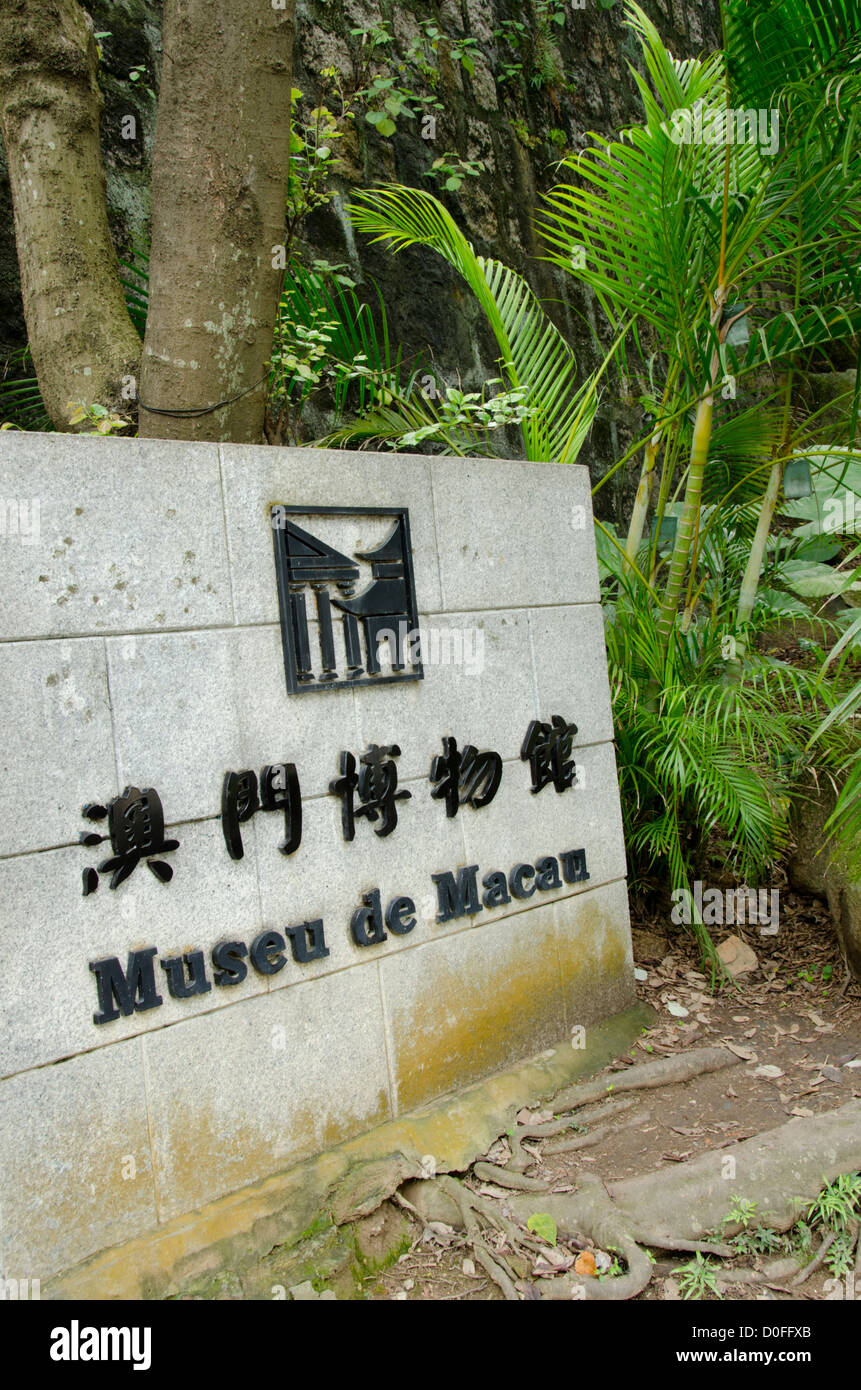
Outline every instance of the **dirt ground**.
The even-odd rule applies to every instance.
[[[588,1150],[541,1158],[545,1142],[526,1143],[537,1160],[527,1173],[550,1183],[554,1190],[570,1190],[587,1170],[610,1182],[671,1165],[777,1127],[791,1117],[820,1114],[861,1095],[861,985],[848,980],[826,906],[821,901],[786,891],[781,893],[780,933],[762,937],[755,925],[714,928],[716,943],[735,933],[755,951],[758,966],[715,997],[699,969],[697,946],[683,929],[634,920],[634,959],[645,980],[638,980],[638,994],[658,1011],[657,1023],[608,1072],[700,1045],[726,1044],[740,1057],[740,1066],[640,1094],[637,1111],[648,1110],[649,1118],[632,1128],[617,1127],[602,1143]],[[415,1247],[367,1288],[366,1297],[402,1300],[483,1300],[503,1298],[480,1267],[474,1273],[468,1251],[457,1236],[450,1244],[422,1243],[417,1226]],[[827,1297],[830,1272],[824,1268],[793,1290],[744,1284],[723,1288],[723,1299],[821,1299]],[[640,1299],[680,1298],[677,1268],[694,1257],[655,1251],[655,1275]],[[722,1269],[762,1269],[788,1254],[778,1247],[768,1254],[716,1262]],[[486,1157],[503,1163],[509,1150],[504,1136]],[[521,1120],[540,1121],[552,1118],[552,1102]],[[466,1182],[480,1190],[483,1184],[470,1175]]]

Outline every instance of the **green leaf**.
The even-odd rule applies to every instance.
[[[537,1213],[528,1217],[527,1228],[551,1246],[555,1247],[557,1242],[557,1227],[553,1217],[546,1213]]]
[[[839,571],[826,564],[800,560],[785,561],[780,568],[780,575],[789,588],[802,597],[809,598],[827,597],[841,593],[852,585],[856,575],[852,572]]]
[[[387,117],[380,121],[377,128],[382,135],[388,137],[395,133],[396,127],[395,122]]]
[[[457,191],[461,185],[462,179],[455,176],[451,176],[444,182],[444,188],[449,191]]]

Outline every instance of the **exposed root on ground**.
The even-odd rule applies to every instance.
[[[553,1191],[545,1178],[527,1176],[523,1170],[536,1161],[521,1139],[540,1144],[576,1126],[563,1112],[578,1111],[576,1125],[602,1118],[609,1123],[596,1131],[549,1143],[542,1153],[570,1151],[599,1141],[625,1111],[624,1125],[641,1123],[648,1116],[633,1110],[636,1100],[615,1101],[617,1092],[658,1087],[738,1064],[736,1055],[721,1047],[699,1049],[649,1063],[565,1090],[552,1100],[554,1119],[520,1125],[509,1136],[510,1158],[507,1163],[476,1161],[465,1182],[449,1176],[408,1182],[396,1198],[422,1222],[424,1236],[434,1239],[434,1226],[454,1237],[455,1230],[506,1298],[620,1300],[636,1297],[650,1282],[654,1265],[646,1247],[732,1258],[737,1251],[712,1234],[732,1236],[742,1228],[727,1221],[732,1201],[724,1175],[728,1165],[737,1176],[732,1192],[755,1204],[760,1224],[783,1232],[795,1223],[803,1206],[813,1201],[826,1181],[861,1168],[861,1102],[854,1101],[823,1115],[794,1119],[764,1134],[639,1177],[606,1184],[593,1174],[579,1174],[575,1191]],[[539,1239],[526,1225],[537,1214],[553,1220],[558,1243]],[[829,1251],[826,1240],[803,1277],[815,1271]],[[786,1292],[804,1281],[800,1275],[789,1285],[774,1284]],[[580,1107],[601,1100],[587,1112]],[[605,1267],[595,1266],[595,1251]]]

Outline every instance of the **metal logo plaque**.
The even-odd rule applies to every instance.
[[[273,504],[271,511],[287,689],[292,693],[361,685],[375,685],[423,679],[408,512],[407,508],[351,508],[307,507]],[[323,536],[336,528],[339,536],[354,533],[355,543],[338,548]],[[370,529],[380,533],[372,544],[362,544],[361,535]]]

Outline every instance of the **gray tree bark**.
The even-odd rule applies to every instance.
[[[0,125],[7,153],[25,317],[40,390],[55,428],[69,431],[70,402],[97,403],[122,411],[129,403],[121,398],[122,380],[136,373],[142,345],[127,312],[107,219],[99,130],[102,99],[96,78],[98,59],[91,21],[76,0],[0,0]]]
[[[154,147],[150,305],[141,370],[140,433],[149,437],[262,442],[266,362],[270,354],[282,271],[273,267],[273,247],[283,244],[288,164],[292,48],[295,0],[234,0],[166,0],[163,42],[164,60]],[[192,419],[147,412],[146,405],[170,412],[204,408],[244,392],[236,402]]]

